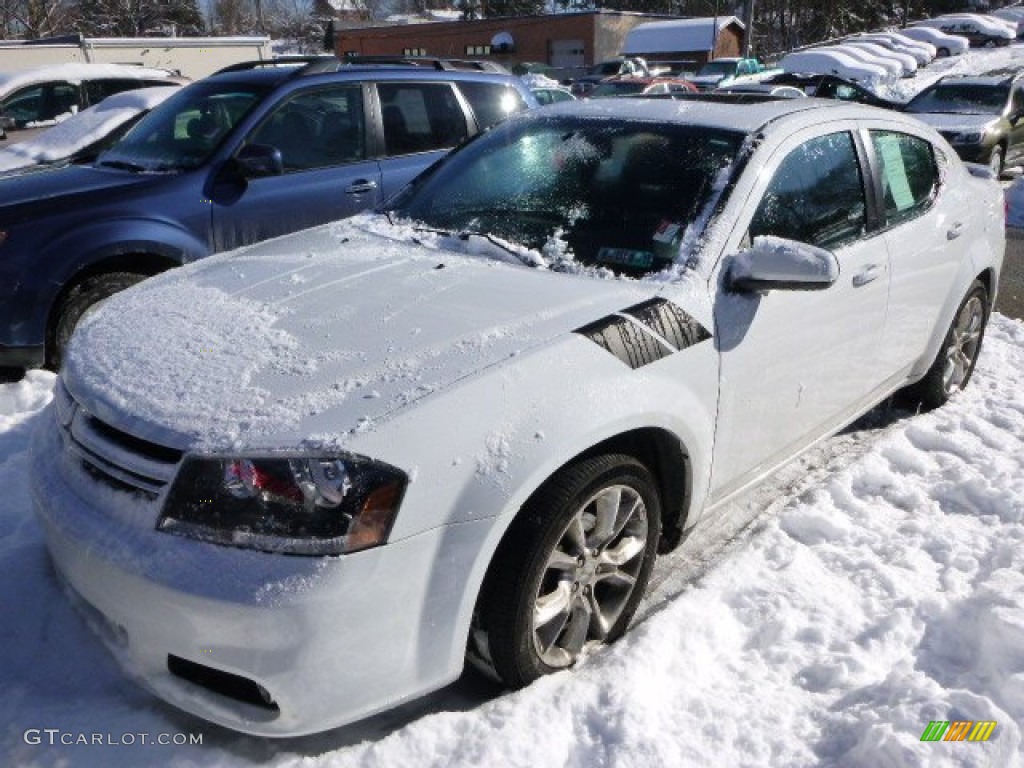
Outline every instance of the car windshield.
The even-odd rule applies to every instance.
[[[741,133],[710,128],[630,120],[552,116],[503,124],[442,162],[403,192],[390,207],[393,214],[445,232],[483,235],[539,252],[632,275],[656,272],[675,260],[687,229],[699,216],[720,172],[734,160],[745,137]]]
[[[180,91],[155,108],[118,142],[98,158],[98,165],[143,172],[161,172],[187,170],[202,165],[219,146],[224,137],[257,105],[267,91],[264,86],[218,82],[198,82]]]
[[[906,108],[907,112],[920,113],[1000,114],[1005,107],[1009,96],[1009,87],[1005,85],[966,84],[949,83],[937,85],[933,88],[922,93],[909,102]]]
[[[736,68],[736,62],[731,62],[711,61],[702,66],[698,72],[698,76],[721,75],[728,75],[733,73]]]

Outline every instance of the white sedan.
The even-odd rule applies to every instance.
[[[51,409],[34,435],[31,473],[35,503],[55,566],[127,671],[165,700],[207,719],[250,733],[281,737],[331,729],[444,685],[460,675],[466,658],[515,687],[574,664],[582,652],[622,636],[641,597],[655,558],[761,478],[899,389],[926,408],[940,405],[968,384],[998,284],[1004,243],[1002,191],[991,179],[974,177],[937,133],[910,117],[838,102],[800,99],[734,104],[623,99],[554,105],[504,122],[420,176],[383,214],[336,223],[212,258],[154,278],[109,300],[85,318],[73,337]]]

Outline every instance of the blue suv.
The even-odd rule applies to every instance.
[[[205,256],[344,217],[375,207],[458,143],[515,112],[537,105],[525,86],[511,75],[453,69],[439,61],[432,67],[405,65],[353,65],[332,59],[300,64],[233,68],[190,85],[161,104],[91,166],[74,166],[0,181],[0,367],[57,366],[76,323],[91,305],[146,277]]]

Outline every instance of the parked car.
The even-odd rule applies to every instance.
[[[897,33],[861,33],[847,38],[847,42],[870,42],[892,51],[912,56],[919,66],[925,66],[935,59],[937,55],[937,49],[929,43],[907,38]]]
[[[995,17],[1011,24],[1017,37],[1021,37],[1024,32],[1024,8],[1018,7],[1009,7],[991,11],[988,16]]]
[[[900,68],[899,76],[905,77],[915,75],[919,67],[916,58],[909,54],[889,49],[874,42],[862,40],[846,40],[839,47],[843,51],[858,50],[878,58],[895,62]]]
[[[910,26],[899,30],[902,35],[912,39],[930,43],[936,48],[936,57],[941,58],[963,54],[968,51],[970,44],[968,39],[961,35],[949,34],[937,28],[925,26]]]
[[[1004,247],[1003,197],[993,179],[973,177],[937,133],[909,116],[836,102],[784,99],[742,104],[623,99],[559,104],[516,116],[465,145],[408,186],[379,217],[364,216],[213,257],[116,295],[84,318],[34,440],[29,472],[37,512],[57,570],[130,673],[171,704],[228,727],[273,737],[330,729],[442,686],[461,675],[465,656],[515,688],[572,665],[583,653],[622,636],[642,595],[656,555],[788,460],[905,386],[928,408],[957,395],[970,379],[998,282]]]
[[[998,23],[994,16],[991,20],[978,15],[970,14],[942,16],[917,22],[913,26],[935,27],[946,33],[964,37],[968,39],[972,47],[993,47],[1009,45],[1016,38],[1016,34],[1004,24]]]
[[[914,97],[905,107],[906,112],[930,125],[946,138],[963,160],[987,164],[998,177],[1005,167],[1024,163],[1024,74],[1001,73],[984,76],[954,76],[943,78]]]
[[[624,96],[659,94],[677,92],[685,92],[696,93],[698,89],[689,80],[667,77],[616,76],[604,79],[589,93],[589,98],[602,98]]]
[[[175,85],[180,85],[189,81],[165,70],[113,64],[74,63],[31,68],[13,72],[0,73],[0,119],[8,133],[8,141],[26,140],[33,137],[46,128],[116,93],[145,87]]]
[[[43,131],[33,139],[0,149],[0,176],[91,161],[121,137],[140,119],[154,107],[179,90],[180,86],[175,85],[127,91],[108,97],[98,104],[81,111],[64,121]]]
[[[531,87],[530,91],[540,106],[565,101],[571,101],[576,99],[570,89],[556,84],[557,85],[548,85]]]
[[[652,72],[643,58],[634,56],[632,57],[620,57],[599,62],[591,67],[586,74],[573,79],[570,86],[573,94],[579,97],[588,97],[597,84],[608,78],[621,75],[640,76],[651,76]]]
[[[779,65],[784,72],[799,74],[829,74],[848,80],[874,86],[888,82],[891,78],[886,70],[879,66],[858,61],[838,51],[818,51],[814,49],[810,49],[790,53],[783,57]]]
[[[785,73],[769,79],[765,84],[774,87],[791,87],[798,88],[808,96],[858,103],[888,109],[901,110],[904,105],[884,98],[862,86],[832,75],[820,75]]]
[[[88,307],[127,285],[164,270],[218,252],[343,217],[375,206],[462,140],[536,102],[520,80],[510,75],[422,68],[418,66],[351,66],[335,60],[294,66],[259,66],[218,74],[192,84],[157,107],[91,166],[78,166],[0,180],[0,226],[5,236],[0,276],[0,366],[57,365],[74,325]]]
[[[700,68],[692,78],[687,78],[700,90],[710,90],[737,82],[749,81],[768,76],[772,73],[757,58],[720,57],[707,62]]]
[[[905,75],[903,63],[888,57],[864,49],[856,45],[845,45],[816,47],[812,50],[819,52],[826,52],[835,51],[856,61],[881,67],[886,71],[887,79],[891,81],[901,78]]]

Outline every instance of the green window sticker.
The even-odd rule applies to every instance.
[[[648,269],[654,264],[654,254],[649,251],[644,251],[621,248],[602,247],[597,254],[597,261],[604,264],[615,265],[635,269]]]
[[[915,203],[914,197],[909,182],[902,152],[900,138],[896,135],[883,135],[875,135],[875,145],[881,157],[883,169],[883,183],[887,187],[897,210],[901,212],[912,208]]]

